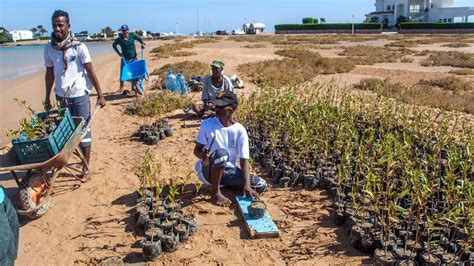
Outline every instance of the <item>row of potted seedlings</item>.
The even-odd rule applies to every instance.
[[[330,86],[315,85],[306,87],[283,89],[268,88],[255,93],[242,103],[237,117],[247,128],[251,142],[250,146],[254,159],[264,166],[272,181],[283,186],[302,186],[310,191],[316,188],[328,190],[333,200],[333,220],[338,225],[344,225],[349,235],[351,246],[365,252],[373,252],[375,263],[386,264],[406,263],[411,264],[474,263],[474,183],[473,162],[474,138],[470,127],[464,124],[456,136],[447,122],[456,120],[444,113],[436,115],[386,99],[365,95],[363,99],[353,95],[348,91]]]
[[[197,222],[194,215],[185,213],[182,208],[182,202],[178,197],[183,191],[186,184],[177,185],[170,177],[168,185],[164,186],[160,183],[159,175],[161,171],[161,166],[155,162],[154,157],[148,149],[141,163],[141,168],[137,175],[140,181],[140,186],[139,190],[140,197],[135,208],[136,227],[144,230],[144,237],[142,243],[142,254],[144,261],[153,261],[163,252],[171,252],[176,251],[179,247],[179,243],[187,240],[197,231]],[[190,179],[188,176],[185,181]]]
[[[173,134],[173,129],[169,124],[167,119],[162,119],[156,121],[150,125],[141,125],[138,130],[138,131],[134,133],[133,137],[138,140],[146,144],[151,145],[155,145],[161,140],[167,137],[171,137]]]

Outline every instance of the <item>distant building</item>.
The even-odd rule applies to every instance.
[[[10,31],[9,33],[14,41],[22,40],[33,39],[33,32],[28,30],[12,30],[14,31]]]
[[[404,16],[408,21],[415,22],[437,22],[450,23],[454,22],[455,18],[460,18],[460,21],[467,22],[469,17],[474,15],[474,7],[454,7],[454,0],[376,0],[375,6],[377,10],[366,15],[366,21],[376,21],[381,23],[385,20],[388,21],[388,26],[394,26],[400,16]]]
[[[253,22],[251,23],[247,23],[243,24],[242,30],[247,34],[258,34],[265,31],[265,24],[263,23],[259,23]]]

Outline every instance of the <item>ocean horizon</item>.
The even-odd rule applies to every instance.
[[[44,69],[44,63],[43,54],[45,43],[44,45],[18,46],[4,47],[0,48],[0,80],[5,80],[12,79],[38,72]],[[112,42],[101,42],[97,43],[86,43],[87,46],[94,61],[94,56],[114,52],[112,46]]]

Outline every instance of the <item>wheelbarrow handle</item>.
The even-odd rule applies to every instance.
[[[95,108],[88,120],[87,120],[85,125],[83,126],[82,133],[82,138],[85,137],[90,126],[92,121],[97,113],[100,108],[101,110],[101,108],[97,103],[95,107]]]

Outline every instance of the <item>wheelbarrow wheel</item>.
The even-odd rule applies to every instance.
[[[27,212],[27,216],[33,219],[41,218],[48,210],[51,204],[52,200],[51,196],[45,196],[48,188],[44,182],[41,176],[36,175],[23,178],[20,184],[19,196],[20,210]],[[41,206],[40,208],[36,209],[40,204]],[[35,211],[28,212],[33,209]]]

